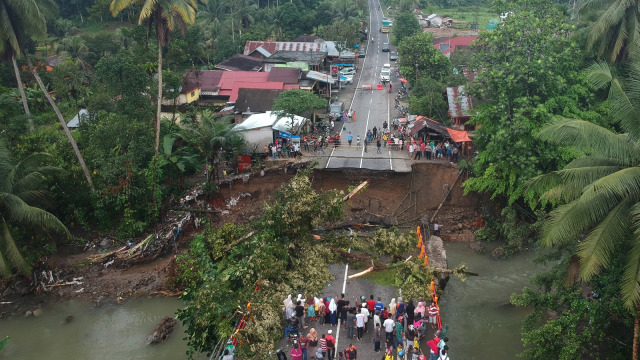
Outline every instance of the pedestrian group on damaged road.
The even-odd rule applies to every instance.
[[[294,344],[289,354],[292,360],[320,359],[325,360],[354,360],[358,358],[358,350],[353,341],[361,342],[365,334],[372,332],[372,344],[374,352],[381,352],[380,360],[427,360],[427,352],[429,360],[448,360],[448,337],[440,338],[440,330],[437,330],[434,338],[426,342],[428,348],[423,351],[419,341],[426,336],[427,328],[438,329],[439,309],[434,301],[429,306],[423,297],[416,304],[411,300],[406,304],[402,297],[394,298],[386,306],[379,296],[376,301],[372,294],[367,301],[364,295],[352,302],[345,299],[344,293],[339,296],[322,298],[312,297],[306,299],[300,293],[294,303],[290,294],[284,301],[283,314],[286,324],[284,336]],[[329,325],[336,328],[342,326],[350,343],[344,350],[336,350],[336,339],[331,329],[320,335],[313,327],[304,335],[310,324],[316,321],[321,325]],[[277,350],[278,360],[287,360],[286,354],[281,350]]]

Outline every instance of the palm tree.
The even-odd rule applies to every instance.
[[[598,56],[607,56],[611,63],[617,63],[624,62],[632,53],[637,52],[640,48],[640,0],[593,0],[586,3],[585,9],[598,8],[603,7],[601,16],[590,27],[587,44],[589,49],[595,49]]]
[[[45,166],[38,166],[44,159],[48,158],[49,154],[39,153],[33,154],[17,164],[13,164],[11,157],[4,143],[0,143],[0,277],[7,277],[11,275],[14,269],[23,274],[29,274],[31,269],[18,249],[9,226],[18,226],[30,229],[48,231],[53,231],[69,235],[67,228],[52,214],[36,206],[48,200],[47,192],[41,189],[46,175],[59,170],[58,168]]]
[[[207,168],[207,182],[209,183],[212,179],[212,174],[217,172],[217,161],[218,157],[221,152],[230,152],[233,154],[237,154],[246,147],[246,142],[241,132],[233,130],[231,124],[223,121],[215,122],[215,114],[209,110],[204,110],[198,123],[185,128],[182,137],[193,146],[195,146],[205,159],[205,164]]]
[[[139,18],[139,24],[146,23],[149,31],[154,24],[155,26],[158,49],[158,92],[157,101],[156,124],[155,157],[158,157],[160,137],[162,96],[162,48],[170,43],[170,34],[177,26],[184,34],[186,31],[186,24],[192,24],[195,22],[196,10],[198,5],[197,0],[113,0],[110,6],[110,11],[114,17],[123,10],[128,7],[134,5],[142,5],[141,12]]]
[[[533,178],[531,185],[534,190],[545,189],[540,201],[564,204],[552,211],[543,231],[542,244],[548,247],[577,244],[577,254],[580,260],[580,278],[586,282],[610,266],[613,254],[618,252],[627,254],[625,268],[620,288],[624,304],[635,316],[633,359],[638,359],[638,333],[640,326],[640,231],[640,141],[640,123],[636,122],[638,111],[632,105],[637,102],[639,78],[633,76],[637,71],[630,71],[627,84],[615,78],[606,64],[598,63],[589,68],[588,75],[593,84],[598,88],[609,86],[609,97],[612,107],[612,116],[625,134],[619,134],[587,121],[571,119],[556,119],[539,132],[539,137],[562,146],[572,146],[582,151],[582,156],[572,161],[561,170]]]
[[[161,123],[162,89],[163,89],[162,72],[162,48],[170,43],[170,34],[176,27],[180,29],[183,34],[186,33],[186,24],[192,24],[195,22],[196,10],[198,5],[197,0],[113,0],[110,6],[111,13],[115,17],[123,10],[128,7],[134,5],[142,5],[138,24],[147,23],[148,35],[153,25],[155,25],[157,43],[158,47],[158,66],[157,70],[158,82],[157,108],[156,115],[156,131],[154,153],[154,159],[151,166],[155,169],[153,172],[153,194],[156,193],[158,169],[157,169],[159,150]],[[157,200],[155,195],[153,198],[154,208],[157,208]]]
[[[46,22],[43,14],[57,9],[55,2],[52,0],[0,0],[0,45],[0,55],[10,56],[14,57],[21,54],[25,57],[30,70],[38,85],[42,90],[46,98],[56,114],[67,137],[70,142],[87,181],[92,191],[95,191],[90,174],[75,140],[67,126],[66,122],[56,104],[43,83],[36,69],[33,65],[28,54],[25,50],[23,40],[25,36],[43,36],[46,32]],[[17,81],[21,87],[21,81],[17,75]]]
[[[358,23],[358,14],[359,12],[356,4],[351,0],[333,0],[328,15],[333,21],[343,20],[347,23]]]
[[[254,20],[253,15],[258,9],[258,5],[252,0],[226,0],[226,6],[229,11],[231,23],[232,40],[235,44],[235,23],[237,18],[239,23],[238,28],[239,35],[242,35],[242,27],[248,27]]]

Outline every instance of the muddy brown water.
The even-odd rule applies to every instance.
[[[479,277],[471,277],[463,283],[453,275],[446,286],[440,305],[444,324],[448,324],[448,333],[451,359],[478,360],[517,359],[516,355],[522,351],[521,334],[522,320],[530,313],[532,309],[513,307],[509,302],[511,294],[520,293],[523,287],[528,285],[531,277],[548,269],[550,265],[535,264],[531,261],[536,257],[539,251],[532,251],[504,260],[494,260],[487,254],[480,254],[470,249],[467,243],[445,243],[449,267],[454,267],[461,263],[465,263],[470,271],[480,273]],[[489,251],[495,247],[487,245]]]
[[[186,343],[184,339],[184,327],[179,323],[168,341],[162,344],[150,346],[145,344],[145,340],[163,316],[171,316],[183,304],[178,298],[131,298],[121,305],[106,305],[96,308],[89,302],[73,301],[48,305],[40,317],[26,317],[18,316],[0,321],[0,337],[11,336],[10,344],[0,353],[0,359],[24,360],[29,359],[63,359],[76,360],[107,359],[111,360],[128,359],[186,359]],[[531,310],[509,306],[509,297],[527,284],[531,276],[544,270],[545,266],[531,263],[536,252],[526,253],[511,259],[497,261],[469,249],[467,243],[445,243],[449,265],[454,266],[462,262],[468,265],[470,271],[479,273],[480,277],[471,277],[464,283],[453,277],[447,285],[441,304],[443,323],[448,324],[452,358],[471,360],[494,359],[514,359],[521,350],[520,333],[521,321]],[[386,299],[394,296],[389,289],[372,284],[372,289],[364,289],[355,282],[347,281],[348,297],[372,291]],[[327,286],[327,293],[337,293],[341,291],[345,266],[332,265],[332,269],[337,279]],[[70,314],[75,318],[66,325],[65,320]]]
[[[148,359],[186,359],[187,346],[184,340],[184,329],[179,322],[173,333],[165,343],[154,345],[146,345],[146,340],[163,316],[172,316],[183,303],[179,299],[155,297],[153,298],[132,298],[120,305],[114,304],[95,308],[92,303],[81,301],[74,301],[52,304],[44,308],[41,317],[28,317],[16,316],[0,321],[0,339],[10,335],[9,344],[0,353],[0,359],[24,360],[45,359],[85,360],[100,359],[118,360],[131,359],[141,360]],[[68,324],[64,321],[70,314],[74,319]]]

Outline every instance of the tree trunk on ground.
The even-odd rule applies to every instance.
[[[26,113],[30,131],[33,132],[34,128],[33,120],[30,113],[26,96],[22,82],[20,74],[15,55],[13,54],[11,58],[17,83],[19,91],[25,112]]]
[[[638,358],[638,346],[640,322],[640,311],[636,311],[636,315],[634,321],[634,327],[633,346],[632,360],[637,360]]]
[[[92,191],[96,191],[95,190],[89,171],[86,165],[75,140],[72,135],[60,111],[49,93],[43,83],[35,68],[31,62],[27,54],[23,49],[24,54],[30,69],[39,86],[43,92],[46,98],[52,107],[58,118],[68,139],[70,142],[87,181]]]

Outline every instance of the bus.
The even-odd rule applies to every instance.
[[[386,19],[383,19],[382,22],[381,32],[383,33],[387,33],[389,32],[390,20]]]

